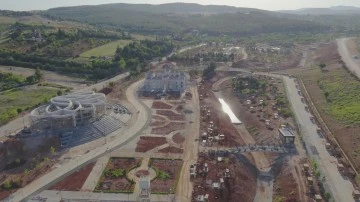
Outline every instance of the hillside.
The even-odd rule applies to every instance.
[[[187,32],[195,29],[211,35],[219,35],[223,34],[232,35],[253,35],[261,33],[280,33],[309,32],[320,32],[329,30],[329,27],[312,22],[295,19],[289,19],[285,17],[277,17],[276,13],[254,9],[232,7],[228,6],[205,6],[194,4],[177,3],[175,4],[149,5],[143,4],[112,4],[93,6],[64,7],[51,9],[43,12],[43,15],[49,17],[83,22],[99,26],[108,26],[120,28],[126,31],[155,34],[172,34],[180,32]]]
[[[302,15],[359,15],[360,13],[360,8],[356,7],[348,6],[334,6],[336,7],[324,8],[304,8],[296,10],[286,10],[280,11],[278,12],[284,13]]]

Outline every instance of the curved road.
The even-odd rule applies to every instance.
[[[360,59],[355,59],[352,57],[356,54],[351,54],[347,46],[347,45],[351,39],[352,38],[340,38],[342,39],[337,39],[338,51],[343,61],[346,65],[350,72],[351,71],[353,73],[360,79]]]
[[[138,110],[138,112],[134,112],[134,116],[136,116],[136,120],[134,124],[130,126],[127,130],[122,132],[117,131],[107,136],[110,137],[115,135],[115,139],[113,139],[106,144],[93,150],[86,154],[77,157],[65,163],[60,167],[53,170],[21,189],[17,191],[4,201],[15,201],[13,202],[23,201],[31,197],[48,188],[54,184],[77,170],[86,164],[98,158],[123,146],[141,134],[150,122],[149,116],[151,115],[150,111],[145,105],[145,104],[138,100],[136,92],[143,80],[141,80],[131,85],[127,90],[126,94],[128,101],[134,105],[134,108]]]

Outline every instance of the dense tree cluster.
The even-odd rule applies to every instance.
[[[208,52],[206,53],[197,53],[194,55],[187,55],[175,54],[169,59],[172,61],[179,62],[187,64],[194,64],[199,63],[202,58],[203,63],[204,62],[212,62],[210,61],[219,62],[232,62],[234,59],[234,54],[232,54],[228,55],[221,52],[216,53],[212,52]]]
[[[25,67],[34,69],[39,68],[45,70],[53,71],[68,74],[76,74],[91,79],[96,80],[101,79],[118,74],[126,70],[137,73],[143,70],[147,61],[157,57],[163,56],[167,53],[171,52],[173,46],[170,42],[164,41],[146,41],[134,42],[122,48],[118,48],[115,56],[115,60],[98,60],[94,59],[91,63],[80,63],[72,61],[57,59],[29,54],[25,54],[12,51],[0,51],[0,65],[15,66]]]
[[[0,16],[16,17],[27,16],[29,16],[34,15],[32,13],[24,11],[18,11],[4,10],[0,10]]]
[[[162,57],[169,53],[173,50],[173,44],[167,41],[156,41],[145,40],[138,42],[133,42],[129,44],[123,48],[117,48],[115,55],[115,62],[118,62],[120,69],[126,68],[125,67],[137,72],[142,71],[145,66],[146,62],[153,59],[157,57]]]
[[[19,75],[16,75],[12,73],[0,72],[0,91],[2,91],[10,89],[24,85],[30,84],[34,84],[39,82],[43,76],[39,69],[36,69],[35,73],[32,75],[25,78]]]
[[[203,78],[206,79],[211,79],[216,73],[215,74],[216,67],[217,67],[215,62],[211,62],[209,66],[203,70]]]

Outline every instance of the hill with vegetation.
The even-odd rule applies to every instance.
[[[149,34],[171,34],[189,32],[196,30],[211,35],[220,35],[249,36],[261,33],[273,33],[320,32],[328,31],[331,27],[308,21],[296,19],[290,19],[286,17],[278,17],[276,13],[254,9],[225,6],[205,6],[194,4],[176,3],[178,4],[149,5],[119,4],[113,4],[93,6],[86,6],[66,7],[50,9],[42,13],[43,15],[54,19],[71,20],[87,23],[102,27],[107,26],[119,28],[125,31]]]

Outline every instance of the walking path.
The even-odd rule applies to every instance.
[[[102,173],[108,162],[110,157],[109,154],[98,159],[96,163],[88,177],[81,189],[81,191],[85,191],[92,192],[95,188],[100,177],[101,177]]]

